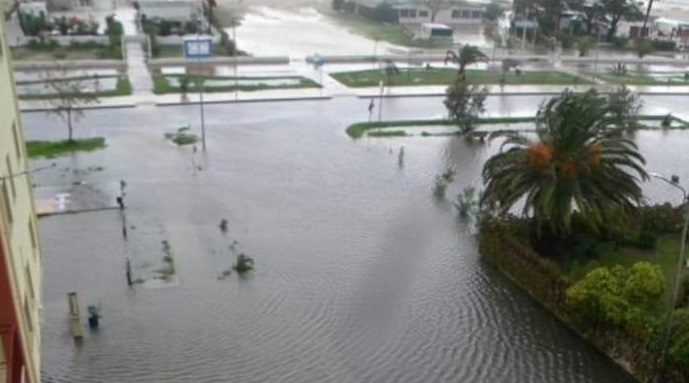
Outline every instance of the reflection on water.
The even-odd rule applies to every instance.
[[[98,121],[108,134],[109,149],[77,158],[81,165],[108,163],[107,170],[89,175],[85,181],[105,185],[120,179],[127,179],[127,222],[133,227],[126,242],[121,238],[117,211],[57,217],[41,220],[45,254],[43,369],[46,382],[526,382],[631,382],[621,370],[594,351],[478,258],[474,238],[463,230],[450,203],[435,201],[431,195],[432,177],[454,163],[459,179],[446,191],[449,200],[467,186],[478,185],[482,163],[499,145],[470,144],[461,139],[415,138],[350,141],[341,131],[360,105],[336,101],[328,103],[308,103],[296,110],[293,104],[224,105],[209,109],[209,152],[199,173],[191,171],[191,150],[169,147],[156,125],[120,130]],[[178,283],[166,289],[127,288],[124,273],[125,257],[132,257],[135,264],[160,257],[160,242],[163,237],[171,242],[177,266]],[[66,293],[78,290],[82,305],[101,304],[103,319],[102,327],[76,347],[68,333]],[[256,261],[256,271],[247,278],[216,278],[235,259],[228,247],[232,241]],[[642,149],[686,144],[685,133],[662,134],[641,132]],[[668,160],[659,153],[649,157],[649,166],[676,168],[681,159]],[[144,122],[149,118],[144,109],[132,109],[121,114]],[[38,184],[60,183],[50,174],[36,174]],[[224,235],[217,226],[222,218],[229,219],[228,232]],[[398,148],[405,145],[404,167],[398,167]]]

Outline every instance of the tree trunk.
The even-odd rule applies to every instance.
[[[431,11],[431,18],[430,22],[433,23],[435,22],[435,19],[437,15],[438,11],[436,9],[435,11]]]
[[[616,34],[617,30],[617,26],[621,18],[621,16],[617,16],[619,17],[614,17],[611,21],[610,27],[608,31],[607,38],[608,41],[611,41],[612,39]]]
[[[73,135],[72,116],[71,109],[67,109],[67,113],[68,133],[68,141],[71,142],[73,141]]]

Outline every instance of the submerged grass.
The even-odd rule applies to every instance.
[[[105,138],[101,137],[96,137],[94,138],[80,139],[57,141],[31,141],[25,142],[29,158],[53,158],[66,155],[77,152],[88,152],[106,148]]]

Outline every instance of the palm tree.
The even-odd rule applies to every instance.
[[[445,64],[451,61],[457,63],[458,67],[458,75],[464,78],[466,66],[479,62],[488,62],[489,60],[488,56],[481,51],[478,47],[470,45],[465,45],[456,53],[450,50],[447,51],[445,60]]]
[[[570,234],[571,213],[576,210],[595,227],[601,227],[607,212],[625,210],[639,204],[643,196],[638,182],[649,178],[642,166],[646,163],[635,144],[621,135],[619,118],[614,114],[608,99],[592,90],[581,95],[567,91],[543,105],[537,115],[536,132],[537,139],[532,141],[518,135],[509,137],[500,151],[486,162],[482,174],[486,188],[481,200],[482,205],[487,206],[497,204],[503,215],[518,203],[523,202],[522,215],[533,217],[539,231],[545,225],[555,237],[563,238]]]

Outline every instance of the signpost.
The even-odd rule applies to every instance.
[[[196,59],[199,64],[199,70],[200,68],[201,59],[206,59],[212,57],[212,39],[207,36],[201,36],[197,35],[195,36],[185,37],[184,42],[184,55],[187,60]],[[199,88],[199,99],[201,124],[202,146],[204,153],[206,150],[205,120],[204,111],[203,88],[203,82],[200,76],[197,84]]]

